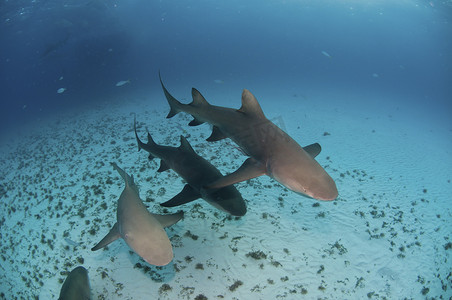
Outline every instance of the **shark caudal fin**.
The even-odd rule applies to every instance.
[[[159,71],[159,76],[160,82],[164,92],[166,98],[170,106],[170,111],[167,116],[166,118],[170,118],[172,117],[181,111],[180,107],[181,105],[181,103],[175,98],[170,94],[164,85],[162,80],[161,77],[160,73]]]
[[[139,138],[137,133],[136,124],[136,115],[134,118],[134,130],[138,146],[138,150],[139,152],[142,148],[143,149],[148,152],[149,152],[149,159],[153,159],[154,157],[154,155],[152,155],[153,149],[153,148],[158,146],[153,139],[149,132],[147,136],[148,140],[147,144],[143,143]]]
[[[184,111],[184,107],[189,106],[199,108],[203,106],[211,105],[207,101],[197,89],[192,88],[192,95],[193,101],[189,104],[184,104],[180,102],[175,98],[171,95],[164,85],[159,71],[159,76],[160,82],[164,92],[166,98],[170,106],[170,111],[167,116],[168,119],[172,117],[181,111]],[[194,119],[189,123],[189,126],[197,126],[202,124],[206,121],[199,119],[196,115],[192,115]]]
[[[133,128],[135,133],[136,139],[138,146],[138,151],[140,151],[143,147],[145,145],[139,138],[137,133],[136,122],[136,115],[134,112],[134,119]]]
[[[156,143],[155,142],[149,132],[147,132],[148,141],[147,144],[143,143],[139,138],[136,129],[136,120],[134,120],[134,129],[136,138],[138,145],[138,150],[139,152],[142,148],[143,149],[149,153],[148,157],[150,161],[156,157],[160,157],[156,153],[161,146]],[[170,168],[162,158],[161,160],[159,169],[156,171],[161,172],[168,170]]]

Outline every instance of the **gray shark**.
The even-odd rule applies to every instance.
[[[249,157],[239,169],[206,185],[206,188],[219,188],[263,175],[267,175],[273,178],[289,189],[306,196],[321,200],[335,200],[338,195],[337,187],[333,180],[314,158],[320,151],[320,145],[316,143],[303,148],[287,134],[266,118],[256,98],[246,88],[242,94],[242,105],[240,109],[234,109],[210,105],[197,89],[192,88],[193,101],[188,104],[181,103],[170,94],[164,85],[159,73],[161,85],[171,110],[166,118],[170,118],[182,111],[191,115],[195,118],[188,125],[193,126],[199,125],[205,122],[210,123],[213,127],[212,133],[207,141],[217,141],[228,137],[234,141]]]
[[[163,146],[156,144],[148,131],[148,141],[146,145],[139,139],[136,128],[136,120],[134,120],[134,128],[139,150],[142,149],[150,153],[149,158],[152,159],[156,157],[161,159],[159,173],[169,169],[173,169],[177,173],[187,182],[182,191],[174,197],[161,205],[167,207],[172,207],[191,202],[199,198],[203,198],[207,202],[215,207],[232,215],[237,216],[243,216],[246,212],[246,204],[238,190],[233,185],[214,189],[204,189],[203,186],[213,181],[223,177],[219,170],[195,152],[184,136],[180,136],[180,147],[175,147]]]
[[[70,35],[68,34],[67,33],[66,37],[58,41],[48,44],[41,55],[40,56],[41,59],[45,58],[52,53],[55,53],[58,49],[62,47],[66,44],[68,40]]]
[[[167,215],[160,215],[149,213],[139,196],[138,188],[135,184],[132,176],[130,176],[114,163],[112,163],[113,168],[119,173],[124,180],[126,185],[118,200],[117,213],[117,221],[107,235],[95,246],[90,250],[95,251],[104,247],[121,237],[137,254],[150,264],[158,266],[168,265],[173,258],[172,246],[164,228],[172,225],[178,222],[183,216],[183,212]]]
[[[60,291],[59,300],[91,300],[90,282],[89,284],[88,271],[84,267],[78,266],[71,271],[65,280]]]

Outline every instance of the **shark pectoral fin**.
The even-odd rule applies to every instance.
[[[232,173],[222,177],[211,183],[205,186],[205,188],[219,188],[234,184],[235,183],[243,181],[257,177],[266,174],[266,167],[261,163],[253,158],[248,158],[242,165],[239,169]]]
[[[164,215],[152,214],[159,222],[164,228],[173,225],[183,218],[184,214],[183,211],[181,211],[179,212],[174,214]]]
[[[95,246],[91,249],[91,251],[95,251],[100,249],[106,246],[121,237],[120,236],[120,235],[118,227],[118,223],[115,223],[108,234]]]
[[[159,170],[158,168],[157,172],[163,172],[171,168],[166,164],[164,160],[161,160]]]
[[[314,158],[321,152],[321,148],[320,144],[316,143],[309,145],[302,148],[312,157],[313,158]]]
[[[190,186],[190,185],[186,184],[181,192],[169,200],[165,202],[160,204],[161,206],[166,207],[173,207],[188,203],[197,199],[201,197],[200,193]]]
[[[216,126],[213,126],[211,135],[206,139],[206,140],[210,142],[222,140],[223,139],[228,137]]]

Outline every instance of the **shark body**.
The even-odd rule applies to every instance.
[[[182,177],[187,183],[181,192],[167,202],[161,204],[162,206],[171,207],[181,205],[202,198],[211,205],[234,216],[243,216],[246,212],[246,205],[241,195],[235,187],[231,185],[215,189],[205,189],[204,185],[223,177],[220,171],[207,161],[196,153],[184,136],[180,136],[180,147],[174,147],[164,146],[156,144],[148,131],[148,140],[147,144],[143,143],[139,138],[136,129],[136,121],[134,121],[134,128],[139,150],[142,149],[150,153],[149,158],[152,159],[156,157],[161,159],[160,167],[157,172],[162,172],[171,168]]]
[[[83,266],[78,266],[69,273],[62,286],[58,300],[90,300],[91,298],[90,284],[89,283],[88,272]]]
[[[197,89],[192,88],[193,101],[189,104],[184,104],[180,102],[169,93],[160,78],[161,85],[171,110],[166,118],[170,118],[182,111],[191,115],[195,118],[188,124],[192,127],[207,122],[213,126],[212,134],[207,141],[216,141],[226,138],[232,139],[249,157],[239,169],[206,185],[207,188],[219,188],[263,175],[267,175],[273,178],[289,189],[309,197],[320,200],[334,200],[338,195],[336,185],[333,180],[314,158],[321,150],[320,145],[316,143],[303,148],[292,138],[269,120],[265,116],[256,98],[246,88],[242,94],[242,105],[240,109],[234,109],[210,105]]]
[[[149,264],[160,266],[166,265],[171,262],[173,255],[172,246],[164,228],[172,225],[178,222],[183,216],[182,212],[174,214],[164,215],[153,214],[148,211],[139,196],[138,188],[135,184],[133,178],[115,164],[111,164],[118,172],[124,180],[126,185],[118,200],[117,213],[117,221],[107,235],[95,246],[90,250],[95,251],[104,247],[119,238],[123,238],[128,245],[132,249]]]

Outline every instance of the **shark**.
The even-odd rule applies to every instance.
[[[150,213],[139,196],[139,191],[134,182],[133,176],[130,176],[123,170],[114,163],[110,163],[117,172],[118,172],[125,182],[125,187],[118,200],[117,209],[117,221],[106,236],[95,246],[90,250],[95,251],[101,249],[119,238],[123,238],[130,248],[148,263],[152,265],[161,266],[169,264],[173,258],[172,246],[164,228],[172,225],[178,222],[183,216],[183,212],[179,212],[174,214],[162,215]]]
[[[205,159],[197,154],[184,136],[180,135],[180,147],[174,147],[157,145],[148,131],[147,136],[148,142],[146,144],[139,139],[136,127],[136,119],[134,119],[134,129],[136,138],[138,145],[138,150],[142,149],[149,152],[149,160],[156,157],[161,159],[158,173],[171,169],[181,176],[187,182],[182,191],[171,199],[161,205],[165,207],[172,207],[188,203],[197,199],[201,198],[218,209],[234,216],[241,216],[245,215],[247,210],[246,204],[239,191],[233,185],[211,189],[205,189],[203,186],[223,176],[220,171]]]
[[[70,36],[68,33],[64,38],[55,42],[47,44],[46,47],[43,52],[40,56],[41,59],[43,59],[50,55],[50,54],[55,53],[55,52],[66,44]]]
[[[78,266],[69,273],[62,286],[58,300],[88,300],[92,299],[91,294],[88,272],[83,266]]]
[[[236,109],[211,105],[196,88],[192,88],[192,102],[188,104],[182,103],[172,96],[165,86],[159,72],[159,79],[170,108],[167,118],[171,118],[179,112],[189,113],[194,118],[188,125],[195,126],[205,123],[212,124],[212,132],[207,141],[217,141],[226,138],[232,139],[248,157],[236,171],[215,180],[205,186],[205,188],[219,188],[264,175],[268,175],[289,189],[297,193],[314,199],[327,201],[337,199],[338,191],[335,182],[315,159],[321,150],[320,144],[316,143],[303,148],[292,138],[267,118],[255,96],[247,89],[242,90],[241,107]]]

